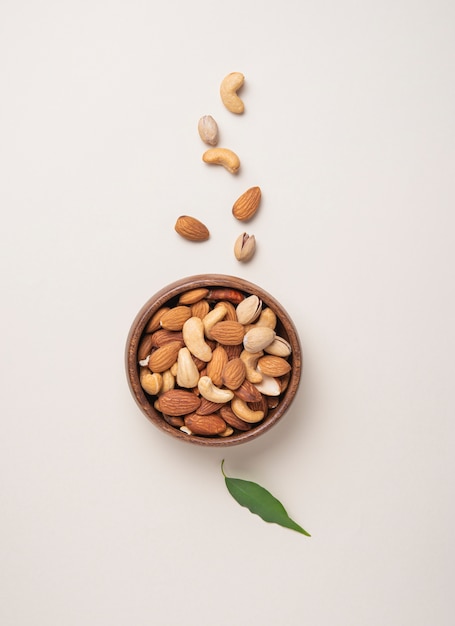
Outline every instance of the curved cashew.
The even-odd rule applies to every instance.
[[[233,151],[226,148],[210,148],[202,154],[202,158],[205,163],[225,166],[224,167],[231,173],[236,174],[240,168],[240,161],[238,156]]]
[[[264,411],[260,410],[255,411],[249,408],[246,402],[235,396],[231,403],[231,407],[236,416],[248,423],[256,423],[260,421],[264,418]]]
[[[244,362],[246,370],[246,378],[249,382],[254,383],[258,383],[262,381],[262,374],[256,369],[258,360],[260,357],[264,355],[263,351],[253,353],[243,350],[240,355],[240,359]]]
[[[202,318],[202,321],[205,335],[208,339],[212,339],[210,332],[214,325],[220,321],[225,317],[227,313],[227,308],[223,305],[214,308]]]
[[[238,114],[242,114],[244,111],[244,104],[237,93],[244,83],[244,75],[239,72],[232,72],[223,79],[220,86],[220,95],[223,103],[229,111]]]
[[[212,402],[220,403],[224,403],[229,401],[234,398],[234,394],[231,390],[225,389],[221,389],[213,384],[212,380],[207,376],[202,376],[199,380],[198,384],[198,388],[202,396],[206,399]]]
[[[211,360],[212,356],[212,351],[209,345],[205,342],[204,335],[204,326],[202,320],[198,317],[192,315],[185,323],[182,330],[183,339],[186,346],[192,354],[202,361],[207,362]]]
[[[162,383],[162,375],[156,372],[152,374],[148,368],[145,368],[140,370],[140,383],[142,387],[148,394],[153,395],[157,395],[161,389]]]
[[[199,378],[199,371],[188,348],[184,347],[179,350],[177,361],[177,384],[182,387],[191,389],[197,385]]]

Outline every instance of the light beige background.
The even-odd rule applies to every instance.
[[[0,7],[0,181],[2,280],[1,420],[0,621],[6,626],[215,626],[263,624],[269,626],[451,626],[454,579],[454,326],[455,4],[442,0],[230,2],[113,0],[2,0]],[[258,441],[222,452],[184,445],[163,435],[142,416],[130,396],[124,373],[123,350],[129,326],[141,305],[161,287],[181,277],[204,272],[236,274],[262,286],[282,302],[300,331],[306,369],[299,395],[285,420]],[[225,489],[219,468],[224,455],[229,474],[258,481],[279,497],[293,517],[313,534],[311,539],[262,521],[234,503]],[[239,266],[231,250],[241,228],[231,216],[231,204],[244,189],[257,183],[263,190],[263,206],[248,231],[258,237],[257,255],[248,266]],[[219,122],[222,144],[237,151],[243,162],[238,177],[202,163],[197,120],[211,113]],[[246,75],[244,117],[228,114],[218,98],[219,81],[232,70]],[[177,215],[192,213],[209,225],[212,239],[199,246],[182,241],[172,229]]]

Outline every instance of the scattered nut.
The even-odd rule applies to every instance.
[[[198,130],[200,137],[204,143],[212,146],[216,146],[218,142],[219,138],[219,133],[218,126],[214,118],[210,115],[205,115],[200,118],[198,125]]]
[[[191,241],[200,242],[209,239],[210,234],[208,228],[200,221],[192,216],[182,215],[177,220],[174,228],[177,233],[184,238]]]
[[[242,114],[244,111],[244,104],[240,97],[238,96],[237,91],[241,88],[244,83],[244,75],[239,72],[233,72],[225,76],[220,85],[220,94],[222,102],[229,111],[236,114]]]
[[[259,207],[262,193],[260,187],[256,186],[248,189],[236,200],[232,208],[232,214],[237,220],[244,221],[250,220],[256,213]]]
[[[205,163],[225,166],[226,170],[235,175],[240,169],[240,160],[236,153],[229,149],[225,148],[210,148],[203,153],[202,158]]]
[[[256,249],[256,241],[254,235],[249,235],[244,231],[236,240],[234,246],[234,254],[237,260],[241,262],[248,262],[254,256]]]

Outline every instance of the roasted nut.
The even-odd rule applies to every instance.
[[[237,238],[234,245],[234,254],[237,260],[241,262],[247,262],[251,260],[255,253],[256,249],[256,240],[254,235],[249,235],[245,232],[240,235]]]
[[[244,336],[243,341],[244,348],[249,352],[254,353],[265,349],[269,345],[270,345],[275,338],[276,334],[273,329],[263,326],[258,326],[249,330]]]
[[[181,343],[179,341],[175,341],[166,344],[155,351],[151,354],[148,364],[148,368],[153,372],[157,372],[161,373],[170,368],[176,362],[178,353],[181,347]]]
[[[159,409],[161,412],[171,416],[178,416],[187,415],[197,410],[201,402],[201,399],[191,391],[179,389],[172,389],[159,396]]]
[[[192,354],[203,361],[208,362],[212,357],[212,351],[210,347],[206,342],[204,338],[204,327],[201,319],[193,316],[186,321],[182,329],[183,337],[185,344]]]
[[[222,374],[225,366],[228,361],[228,356],[226,350],[222,345],[218,345],[213,351],[211,360],[207,363],[207,374],[215,385],[220,386],[223,384]]]
[[[246,372],[246,368],[244,362],[239,358],[228,361],[223,369],[222,376],[222,381],[225,387],[229,389],[234,390],[238,389],[245,380]]]
[[[208,164],[221,165],[228,171],[233,174],[236,174],[240,168],[240,160],[236,153],[229,149],[225,148],[210,148],[202,154],[202,158],[204,162]]]
[[[185,215],[181,215],[177,220],[174,227],[177,233],[184,238],[190,241],[199,242],[206,241],[210,236],[209,230],[201,221],[194,217]]]
[[[232,208],[232,214],[237,220],[244,221],[250,220],[256,213],[259,207],[262,193],[260,187],[255,186],[246,190],[235,202]]]
[[[251,295],[238,304],[236,308],[236,315],[237,319],[240,323],[244,325],[249,324],[253,322],[257,319],[261,312],[262,308],[262,302],[260,298],[256,295]]]
[[[211,436],[220,435],[225,432],[227,426],[223,418],[216,414],[206,415],[202,415],[195,413],[188,415],[184,418],[185,426],[191,430],[192,434],[207,436]]]
[[[212,146],[216,146],[218,142],[219,137],[219,133],[218,126],[214,118],[210,115],[206,115],[201,117],[198,123],[198,129],[199,135],[202,141],[207,144]]]
[[[250,423],[256,423],[261,421],[264,417],[264,411],[260,410],[255,411],[249,408],[246,402],[237,397],[234,397],[231,403],[231,408],[235,415],[244,421]]]
[[[228,402],[233,399],[234,393],[230,390],[226,389],[222,389],[214,385],[210,377],[206,376],[202,376],[199,380],[198,384],[198,388],[202,396],[208,400],[212,402],[219,403],[223,403]]]
[[[162,315],[160,322],[161,328],[172,331],[181,331],[185,322],[191,317],[191,307],[183,305],[179,305],[171,309]]]
[[[180,294],[178,301],[180,305],[191,305],[204,299],[207,295],[209,291],[207,288],[196,288]]]
[[[225,321],[221,321],[215,324],[211,329],[211,337],[223,345],[236,345],[241,344],[244,336],[244,327],[240,322],[227,320]]]
[[[265,355],[258,360],[257,366],[260,372],[268,376],[276,377],[280,377],[290,372],[291,368],[291,365],[285,358],[273,355]]]
[[[244,83],[245,78],[243,74],[239,72],[232,72],[223,78],[220,87],[220,94],[222,102],[229,111],[236,114],[243,114],[245,106],[243,102],[237,93]]]
[[[197,386],[200,374],[197,366],[193,359],[192,355],[187,347],[183,347],[178,351],[177,366],[177,372],[176,381],[179,386],[185,388],[192,388]]]

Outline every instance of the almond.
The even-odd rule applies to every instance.
[[[191,312],[193,317],[198,317],[202,319],[208,314],[210,310],[210,306],[208,302],[206,302],[208,301],[203,299],[191,305]]]
[[[244,335],[244,326],[239,322],[228,320],[224,320],[215,324],[211,329],[210,333],[212,338],[224,345],[237,345],[242,343]]]
[[[258,361],[258,367],[261,372],[266,375],[274,377],[279,377],[284,375],[290,372],[291,368],[291,364],[285,359],[281,357],[272,355],[268,355],[261,357]]]
[[[235,202],[232,208],[232,213],[237,220],[246,221],[252,218],[258,210],[261,198],[261,191],[260,187],[256,186],[250,188],[241,195]]]
[[[161,347],[166,344],[175,341],[180,341],[182,347],[184,343],[183,340],[183,335],[181,331],[174,331],[163,329],[161,329],[154,332],[151,336],[152,346],[156,348]]]
[[[170,416],[180,416],[189,414],[197,410],[201,402],[201,399],[191,391],[189,391],[178,389],[172,389],[162,394],[159,398],[159,410],[163,413]]]
[[[207,288],[196,288],[183,293],[179,296],[179,304],[185,304],[183,305],[193,304],[205,298],[209,291]]]
[[[244,362],[240,358],[236,358],[227,362],[223,370],[222,375],[222,379],[223,383],[228,389],[235,390],[242,384],[245,379],[246,374],[246,370]]]
[[[207,367],[207,375],[211,378],[213,383],[217,386],[222,386],[222,373],[224,368],[228,361],[228,357],[226,351],[223,346],[217,346],[213,351],[212,355],[212,359],[208,362]]]
[[[179,305],[171,309],[163,314],[160,321],[161,327],[167,330],[176,331],[181,331],[185,322],[191,317],[191,307],[183,305]]]
[[[201,403],[199,407],[196,411],[197,414],[202,415],[209,415],[217,412],[220,408],[225,406],[225,403],[218,403],[210,401],[202,397],[201,399]]]
[[[152,333],[160,328],[160,322],[161,316],[171,308],[167,306],[165,306],[158,309],[152,316],[146,326],[144,332],[147,333]]]
[[[223,433],[226,429],[226,423],[221,416],[216,414],[202,415],[196,413],[192,413],[184,418],[185,424],[192,432],[193,434],[205,436],[214,436]]]
[[[182,215],[177,220],[174,227],[176,232],[184,238],[188,240],[200,242],[208,239],[210,235],[208,228],[200,221],[192,216]]]
[[[178,353],[181,347],[181,341],[175,341],[166,344],[153,352],[150,357],[148,364],[148,368],[153,372],[163,372],[171,367],[176,362]]]
[[[246,379],[245,379],[239,387],[235,391],[235,395],[243,400],[248,403],[254,402],[258,402],[262,399],[262,395],[259,390],[257,390],[253,383]]]

